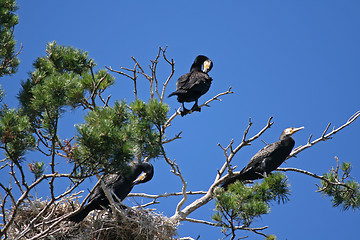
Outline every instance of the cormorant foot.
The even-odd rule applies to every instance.
[[[185,108],[181,111],[180,112],[182,117],[186,115],[191,111]]]
[[[196,104],[191,108],[191,111],[194,111],[192,112],[196,111],[201,112],[201,108]]]

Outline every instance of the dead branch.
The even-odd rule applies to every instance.
[[[165,95],[165,91],[167,86],[169,82],[173,76],[175,71],[175,63],[173,59],[169,60],[170,59],[167,59],[165,52],[166,54],[167,45],[162,51],[164,60],[171,66],[171,72],[167,79],[163,84],[163,86],[161,94],[160,101],[163,102]]]
[[[18,234],[17,239],[21,239],[33,228],[35,223],[39,221],[40,217],[44,217],[44,215],[49,209],[51,207],[54,205],[55,201],[57,201],[68,195],[72,192],[73,192],[75,188],[79,186],[83,181],[84,180],[81,180],[69,189],[63,193],[56,197],[55,197],[48,202],[45,206],[37,215],[37,216],[32,219],[24,230]],[[52,213],[50,213],[46,218],[45,216],[45,221],[47,218],[51,222],[53,221],[51,217]],[[46,230],[41,234],[45,235],[47,232],[47,230]],[[74,196],[73,197],[78,195],[80,193],[76,193],[72,195]],[[53,213],[56,209],[56,206],[55,206],[52,211]],[[61,220],[65,219],[65,217],[62,217]]]
[[[176,136],[170,139],[165,140],[161,143],[164,144],[169,143],[177,139],[181,139],[181,136],[180,136],[182,133],[182,131],[180,132],[179,133],[175,135]]]
[[[134,84],[134,89],[135,99],[138,99],[137,92],[137,82],[138,74],[142,75],[146,79],[149,81],[150,99],[153,99],[155,92],[161,103],[163,101],[165,96],[165,92],[167,85],[174,74],[175,70],[175,63],[172,58],[171,61],[166,57],[166,52],[167,46],[164,48],[160,47],[156,56],[154,60],[150,60],[151,64],[149,65],[150,73],[146,73],[144,69],[135,57],[131,57],[135,64],[133,69],[128,68],[124,67],[120,67],[121,70],[125,70],[127,72],[115,70],[110,66],[105,66],[108,70],[112,72],[117,73],[131,79]],[[165,61],[171,66],[171,71],[167,79],[163,84],[163,87],[161,93],[159,91],[159,84],[156,73],[159,59],[162,56]],[[153,87],[155,82],[155,88]]]
[[[213,183],[208,190],[205,195],[194,201],[187,206],[182,210],[181,211],[177,211],[171,218],[175,221],[182,221],[191,213],[202,206],[209,202],[213,197],[213,192],[218,185],[223,181],[224,181],[226,176],[222,178],[221,177],[221,176],[227,168],[228,162],[230,163],[233,158],[238,151],[243,147],[248,145],[259,137],[269,128],[270,128],[273,123],[272,121],[271,123],[272,117],[270,117],[268,121],[266,126],[254,136],[247,140],[245,140],[249,129],[249,125],[247,128],[244,133],[245,137],[245,138],[243,136],[243,141],[234,149],[229,154],[228,158],[223,165],[223,167],[218,172]],[[248,124],[251,125],[251,122]]]
[[[171,168],[171,172],[178,177],[179,177],[183,185],[182,188],[182,193],[183,197],[178,204],[176,208],[176,213],[179,213],[181,208],[186,201],[187,199],[187,190],[186,192],[187,187],[187,183],[182,175],[179,167],[175,162],[175,160],[173,161],[167,157],[163,144],[161,144],[161,148],[162,154],[166,162]]]
[[[356,190],[352,188],[345,183],[337,181],[335,182],[333,182],[324,177],[313,173],[305,170],[295,168],[291,168],[287,167],[289,168],[279,168],[275,170],[277,171],[281,171],[285,172],[290,171],[301,173],[324,181],[330,185],[342,186],[343,187],[347,188],[352,191],[355,192]]]
[[[218,97],[225,95],[226,95],[230,94],[235,93],[231,91],[231,87],[226,91],[218,94],[212,98],[206,101],[206,102],[199,106],[199,108],[201,108],[205,106],[210,107],[209,103],[216,100],[221,101],[223,101]],[[163,127],[162,131],[165,131],[166,128],[170,126],[172,121],[179,115],[181,115],[180,109],[182,108],[180,107],[179,107],[174,114],[170,116],[170,117],[165,123]],[[192,113],[194,111],[190,110],[188,114]]]
[[[231,91],[232,87],[228,87],[230,88],[225,92],[220,93],[215,96],[207,101],[198,107],[200,108],[206,106],[206,107],[210,107],[209,103],[212,103],[210,102],[217,100],[217,101],[221,101],[223,100],[218,97],[229,94],[233,94],[235,92]]]
[[[304,150],[322,141],[325,141],[332,138],[330,137],[332,136],[341,130],[349,125],[357,119],[360,115],[360,111],[358,111],[347,120],[348,121],[336,129],[335,130],[335,126],[332,131],[326,134],[326,133],[329,128],[331,124],[332,123],[329,123],[321,136],[317,139],[311,142],[311,139],[312,135],[310,135],[310,136],[307,143],[304,146],[300,146],[293,150],[287,158],[288,159],[295,156]]]
[[[273,118],[272,115],[268,120],[266,126],[255,135],[249,139],[247,141],[246,138],[249,130],[252,125],[251,119],[249,119],[249,123],[245,131],[244,132],[241,143],[233,149],[232,145],[233,141],[231,141],[228,147],[229,150],[230,148],[230,154],[226,155],[225,154],[226,160],[222,167],[218,172],[218,174],[215,181],[219,180],[223,174],[227,167],[231,162],[234,157],[239,150],[245,146],[246,146],[250,145],[252,141],[256,140],[258,138],[267,130],[272,126],[273,122],[271,122]]]
[[[132,80],[134,85],[134,89],[133,91],[135,96],[135,100],[137,100],[138,99],[137,94],[137,69],[138,65],[136,61],[133,69],[123,68],[125,67],[120,67],[120,69],[125,70],[131,72],[133,76],[131,76],[128,74],[122,71],[115,70],[110,66],[105,66],[109,71],[117,73],[131,79]]]
[[[183,220],[186,221],[194,223],[198,223],[208,225],[214,227],[224,227],[224,224],[219,224],[214,222],[210,222],[208,221],[191,218],[188,218],[188,217]],[[232,228],[235,230],[241,230],[254,231],[252,232],[264,230],[268,228],[268,226],[253,228],[248,227],[244,225],[240,225],[242,226],[225,226],[228,228]],[[262,235],[262,234],[263,233],[257,233],[260,234]],[[265,235],[263,235],[263,236],[267,236]]]
[[[131,193],[127,196],[130,197],[140,197],[156,199],[161,198],[166,198],[172,196],[179,196],[183,195],[183,192],[176,192],[174,193],[167,193],[156,195],[141,193]],[[202,195],[206,194],[206,191],[187,191],[186,194],[189,195]]]

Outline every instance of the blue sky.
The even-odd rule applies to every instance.
[[[250,117],[254,123],[248,136],[256,134],[266,123],[270,116],[274,116],[274,125],[260,138],[269,143],[276,141],[284,128],[305,126],[304,130],[293,135],[297,145],[305,145],[310,133],[317,139],[330,121],[336,127],[341,125],[360,108],[360,1],[259,1],[66,1],[18,1],[20,22],[15,31],[16,41],[24,43],[19,70],[15,76],[2,78],[1,83],[7,94],[5,101],[12,107],[17,107],[18,103],[15,97],[19,90],[21,80],[25,80],[34,60],[39,56],[44,56],[46,43],[55,40],[58,44],[72,46],[88,51],[91,58],[95,59],[100,69],[110,65],[117,70],[120,66],[133,67],[132,56],[145,66],[156,56],[159,46],[168,46],[167,57],[175,59],[175,74],[167,89],[167,95],[175,89],[176,79],[188,71],[195,57],[200,54],[208,56],[215,65],[209,74],[214,80],[209,92],[199,99],[201,103],[232,86],[234,94],[222,97],[223,102],[213,102],[210,108],[204,108],[202,112],[176,118],[168,132],[169,137],[183,130],[182,138],[166,146],[168,155],[178,163],[188,184],[188,190],[207,190],[224,161],[223,151],[216,144],[226,145],[233,139],[239,144]],[[272,212],[258,220],[253,226],[270,226],[264,233],[277,235],[279,239],[355,239],[358,235],[359,211],[343,211],[337,208],[332,208],[330,200],[315,192],[317,180],[297,173],[288,173],[292,194],[289,202],[284,205],[273,205]],[[320,143],[289,160],[282,166],[300,168],[322,175],[335,164],[334,157],[353,163],[353,177],[359,181],[360,169],[359,149],[360,118],[352,125],[335,135],[332,140]],[[156,171],[153,180],[135,188],[133,192],[159,193],[181,191],[181,182],[169,172],[169,168],[161,158],[153,162]],[[192,223],[182,223],[179,229],[179,235],[203,239],[221,239],[223,236],[219,229]],[[119,99],[133,100],[131,81],[114,74],[117,80],[108,93],[112,94],[111,102]],[[240,170],[264,144],[259,140],[237,153],[233,163]],[[63,118],[62,125],[63,136],[69,138],[75,134],[74,124],[83,122],[82,112],[71,112]],[[153,206],[168,216],[173,214],[179,198],[161,199],[161,204]],[[209,220],[215,205],[211,202],[189,216]],[[174,97],[165,100],[171,107],[170,115],[180,106]],[[140,93],[141,99],[148,100],[146,80],[143,80]],[[159,76],[167,77],[169,69],[164,65],[159,65]],[[238,236],[248,236],[252,239],[263,239],[263,237],[250,233],[238,232]],[[83,188],[90,188],[94,183],[95,179]],[[192,197],[185,205],[193,201]]]

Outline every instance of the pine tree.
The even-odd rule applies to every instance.
[[[20,62],[17,56],[20,52],[19,50],[16,54],[15,46],[16,42],[14,38],[14,28],[18,23],[18,16],[14,13],[17,9],[15,0],[1,0],[0,3],[0,77],[6,75],[10,75],[15,73]]]
[[[174,237],[181,221],[189,221],[221,228],[226,237],[235,239],[238,230],[254,232],[263,236],[267,239],[276,239],[275,235],[267,235],[262,231],[266,228],[254,226],[255,220],[270,212],[272,203],[285,204],[290,198],[291,189],[285,174],[274,172],[264,179],[252,183],[236,182],[226,191],[219,186],[234,174],[231,162],[236,154],[243,148],[259,138],[273,124],[272,119],[255,135],[249,138],[248,131],[252,125],[250,121],[241,141],[236,147],[232,140],[227,147],[219,146],[224,152],[224,165],[215,175],[215,180],[206,191],[187,191],[187,183],[179,166],[165,151],[165,145],[181,138],[181,132],[172,138],[167,137],[166,131],[181,114],[179,109],[169,115],[169,108],[165,101],[165,90],[174,73],[174,61],[167,58],[165,48],[160,48],[147,73],[134,57],[135,68],[121,68],[124,72],[107,67],[103,69],[98,68],[87,52],[72,47],[59,45],[55,42],[49,42],[46,48],[46,54],[34,61],[34,68],[26,81],[22,82],[19,96],[20,108],[10,110],[4,103],[0,110],[0,148],[5,157],[1,162],[0,170],[2,174],[8,174],[9,182],[0,182],[2,224],[0,232],[0,237],[12,239],[82,238],[123,239],[145,238],[170,239]],[[86,202],[79,203],[79,189],[87,178],[97,176],[101,185],[101,178],[106,174],[126,171],[129,164],[135,161],[152,161],[156,159],[165,160],[172,172],[182,182],[182,191],[157,195],[141,194],[137,196],[155,199],[145,206],[153,204],[163,197],[182,196],[176,208],[173,216],[167,217],[144,207],[140,209],[122,207],[115,203],[111,210],[98,211],[78,225],[71,224],[66,218]],[[308,171],[292,168],[280,168],[276,171],[291,171],[310,176],[320,181],[318,190],[324,195],[330,197],[334,207],[357,210],[360,206],[360,195],[359,184],[350,175],[352,167],[350,163],[341,163],[336,157],[337,166],[320,176]],[[19,63],[14,47],[13,29],[17,22],[15,1],[1,0],[1,27],[0,32],[1,42],[0,51],[1,55],[0,76],[14,74]],[[110,95],[106,96],[109,87],[115,84],[114,72],[134,81],[134,100],[117,100],[109,104]],[[72,111],[79,112],[85,117],[75,125],[76,134],[70,139],[63,138],[60,126],[64,117]],[[321,137],[293,150],[289,158],[294,156],[317,143],[328,139],[339,131],[353,122],[360,116],[359,111],[342,126],[327,133],[329,126]],[[215,199],[215,213],[211,213],[213,222],[189,218],[187,216],[212,200]],[[150,98],[145,101],[138,95],[137,84],[139,76],[149,81]],[[159,82],[156,76],[157,64],[162,60],[170,69],[169,77],[163,82]],[[225,95],[234,93],[230,90],[218,94],[198,107],[202,108]],[[41,193],[47,200],[37,198],[37,189],[45,185],[49,187],[49,191]],[[202,195],[191,203],[187,203],[189,195]],[[5,94],[1,90],[0,99]]]

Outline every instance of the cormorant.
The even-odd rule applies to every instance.
[[[168,97],[175,95],[177,95],[178,102],[182,103],[183,111],[181,111],[182,117],[191,111],[202,111],[198,106],[198,99],[209,90],[212,80],[212,79],[207,73],[212,69],[213,65],[212,61],[207,57],[203,55],[197,56],[192,65],[189,73],[183,75],[177,80],[176,87],[176,91],[170,94]],[[183,102],[191,102],[195,101],[195,102],[191,110],[186,109]]]
[[[247,166],[242,169],[240,173],[235,175],[224,182],[221,186],[226,189],[228,185],[233,183],[238,180],[240,181],[253,180],[260,179],[267,176],[270,173],[279,167],[286,159],[291,152],[295,144],[294,139],[290,136],[297,132],[305,127],[301,127],[299,128],[286,128],[280,136],[280,140],[274,143],[268,145],[262,149],[257,152],[251,159]]]
[[[120,174],[109,174],[104,176],[103,180],[107,188],[110,192],[116,194],[117,198],[115,196],[113,201],[118,202],[117,199],[118,197],[122,202],[130,192],[134,185],[147,182],[153,178],[154,170],[152,164],[146,162],[142,162],[131,166],[130,173]],[[83,209],[69,217],[69,220],[77,223],[82,221],[89,213],[91,211],[96,209],[101,210],[109,206],[109,201],[106,196],[101,186],[102,185],[98,185],[94,191],[90,196],[88,200],[88,203]]]

